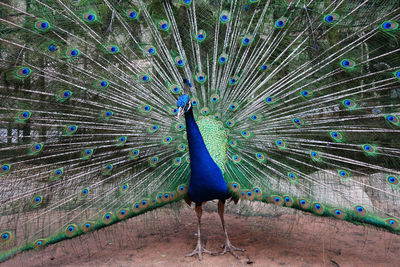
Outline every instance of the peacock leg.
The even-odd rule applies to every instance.
[[[201,204],[199,205],[196,204],[195,211],[198,218],[198,238],[197,245],[193,252],[189,254],[186,255],[186,257],[190,257],[195,255],[198,254],[199,258],[199,260],[202,260],[202,253],[205,253],[212,254],[212,253],[204,248],[201,244],[201,237],[200,233],[201,223],[202,210],[202,206]]]
[[[245,249],[237,248],[233,246],[230,242],[227,231],[226,230],[224,218],[224,209],[225,201],[223,201],[219,200],[218,205],[218,213],[220,217],[222,225],[226,238],[225,244],[223,245],[224,249],[224,251],[220,253],[222,255],[227,253],[228,252],[229,252],[238,259],[240,258],[236,253],[235,251],[245,251]]]

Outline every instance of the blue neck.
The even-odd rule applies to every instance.
[[[189,148],[191,163],[195,163],[194,164],[202,162],[203,163],[214,164],[216,165],[209,153],[207,149],[199,129],[197,124],[194,118],[192,108],[185,113],[186,124],[188,144],[189,144]],[[193,167],[193,164],[190,165]]]
[[[227,185],[223,178],[222,171],[214,161],[208,151],[205,144],[198,126],[195,121],[192,109],[191,109],[185,113],[187,137],[189,146],[190,157],[191,175],[189,190],[189,196],[192,201],[199,203],[214,199],[226,199],[228,196]]]

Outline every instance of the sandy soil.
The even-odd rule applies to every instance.
[[[240,260],[235,259],[232,255],[212,256],[206,254],[201,262],[195,257],[184,257],[184,255],[191,252],[195,246],[197,229],[195,213],[188,208],[177,210],[167,208],[151,212],[83,236],[52,245],[40,251],[29,251],[18,255],[2,264],[2,266],[128,266],[280,266],[399,266],[400,237],[387,232],[332,219],[319,217],[296,211],[287,213],[284,208],[269,207],[267,212],[262,216],[246,216],[228,213],[226,217],[227,226],[232,244],[237,247],[246,248],[246,252],[238,252]],[[202,238],[208,249],[214,252],[222,251],[221,245],[225,241],[219,218],[212,206],[203,212]]]

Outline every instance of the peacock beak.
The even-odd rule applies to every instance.
[[[180,117],[184,112],[184,108],[183,107],[179,107],[178,110],[177,115],[178,121],[180,118]]]
[[[177,117],[179,121],[180,116],[190,109],[192,105],[190,101],[186,104],[186,106],[184,107],[180,107],[178,108]]]

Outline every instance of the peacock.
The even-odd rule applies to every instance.
[[[204,253],[212,254],[201,242],[202,204],[216,199],[225,239],[222,254],[230,253],[237,258],[239,249],[230,243],[224,219],[224,208],[227,201],[250,203],[254,201],[303,211],[318,216],[324,216],[375,227],[400,234],[400,40],[399,36],[400,6],[397,0],[143,0],[1,0],[0,5],[0,198],[0,263],[25,250],[39,250],[54,243],[83,235],[178,201],[194,204],[198,228],[196,249],[188,255],[202,258]]]

